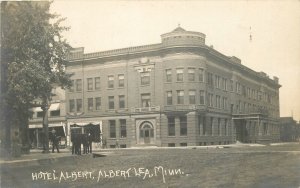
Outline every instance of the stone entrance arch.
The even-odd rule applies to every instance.
[[[137,124],[137,143],[140,144],[154,144],[155,142],[155,122],[154,122],[150,120],[145,120],[141,121],[138,121]]]

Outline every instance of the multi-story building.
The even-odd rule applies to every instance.
[[[273,142],[279,139],[279,85],[277,76],[271,79],[263,72],[256,72],[244,66],[238,58],[224,55],[205,44],[205,35],[199,32],[187,31],[179,27],[171,32],[161,35],[162,43],[91,53],[84,53],[84,48],[77,48],[70,54],[67,72],[72,73],[73,87],[66,92],[67,118],[69,126],[95,126],[102,138],[107,143],[107,147],[126,147],[154,145],[159,146],[185,146],[227,144],[238,141],[245,142]]]

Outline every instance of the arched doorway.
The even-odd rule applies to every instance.
[[[154,134],[154,129],[152,123],[148,121],[143,122],[140,126],[140,143],[149,144],[153,142]]]

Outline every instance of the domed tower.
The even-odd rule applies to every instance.
[[[191,31],[187,31],[181,27],[179,26],[171,32],[163,34],[161,36],[163,46],[167,47],[168,46],[186,45],[189,46],[201,45],[205,45],[205,34],[198,32]]]

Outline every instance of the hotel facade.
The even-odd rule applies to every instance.
[[[166,147],[211,145],[235,143],[237,141],[248,143],[275,142],[279,140],[279,85],[277,76],[272,79],[263,72],[256,72],[241,64],[241,60],[233,56],[229,57],[224,55],[205,44],[205,35],[199,32],[187,31],[179,26],[171,32],[161,35],[161,43],[92,53],[84,53],[84,48],[75,48],[70,55],[66,71],[72,74],[73,87],[66,91],[65,101],[66,105],[66,121],[69,129],[85,133],[91,132],[97,141],[101,141],[109,148],[119,147],[158,146]],[[66,138],[70,142],[70,133]]]

